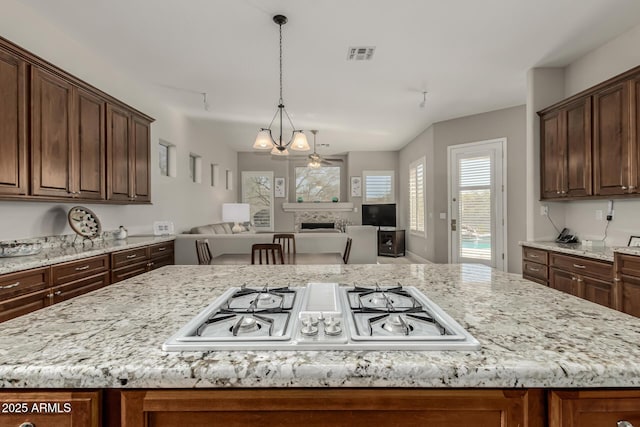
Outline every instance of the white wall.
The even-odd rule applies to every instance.
[[[116,229],[119,224],[128,227],[131,234],[151,233],[153,220],[173,220],[178,232],[194,225],[216,221],[218,209],[215,204],[222,201],[235,201],[235,193],[210,189],[199,188],[188,180],[188,156],[190,151],[201,152],[205,158],[219,157],[224,168],[236,171],[237,165],[236,152],[223,145],[210,146],[210,138],[204,136],[198,126],[194,126],[180,114],[161,104],[154,95],[156,88],[142,79],[136,80],[124,74],[109,62],[102,59],[96,52],[64,33],[64,29],[56,27],[30,8],[15,0],[4,0],[0,17],[0,35],[98,88],[156,119],[151,128],[151,173],[152,205],[113,205],[81,203],[94,211],[100,219],[104,230]],[[0,201],[0,240],[17,239],[48,235],[73,233],[66,223],[66,211],[76,203],[52,203]],[[161,177],[159,173],[157,146],[160,138],[177,146],[177,178]]]
[[[636,66],[640,65],[640,25],[578,59],[564,69],[564,98],[577,93]],[[599,201],[576,201],[548,204],[559,214],[552,216],[558,227],[568,227],[577,233],[580,239],[603,239],[606,225],[606,220],[596,220],[596,210],[603,210],[606,215],[607,203],[606,199]],[[614,205],[615,212],[614,219],[609,225],[606,242],[610,246],[627,245],[629,235],[640,235],[640,223],[637,216],[640,211],[640,200],[615,200]],[[535,233],[534,240],[546,240],[549,233]],[[541,108],[549,105],[556,101],[550,100],[546,105],[540,106]]]

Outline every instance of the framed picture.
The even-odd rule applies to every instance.
[[[278,198],[282,198],[286,197],[286,191],[285,178],[283,177],[276,177],[274,180],[274,197]]]
[[[640,247],[640,236],[630,236],[630,238],[628,244],[629,247]]]
[[[353,176],[350,178],[351,182],[351,197],[362,197],[362,178],[359,176]]]

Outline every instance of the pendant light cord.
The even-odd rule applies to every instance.
[[[280,74],[279,79],[280,77],[280,82],[279,103],[283,105],[283,60],[282,37],[282,24],[279,24],[279,60]]]

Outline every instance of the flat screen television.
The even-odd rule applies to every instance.
[[[396,204],[373,204],[369,205],[362,205],[362,225],[371,225],[383,227],[396,227]]]

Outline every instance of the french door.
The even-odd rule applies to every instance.
[[[506,170],[505,139],[500,139],[452,146],[448,147],[449,171],[449,226],[450,234],[449,246],[450,250],[449,263],[481,263],[505,271],[506,261],[505,249],[506,243],[506,201],[505,181],[503,174]]]

